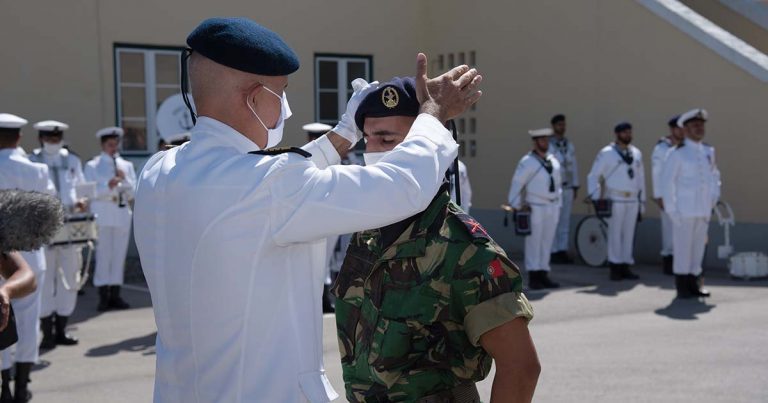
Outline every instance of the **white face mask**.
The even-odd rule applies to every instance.
[[[384,157],[389,153],[389,151],[385,151],[383,152],[375,152],[363,153],[363,156],[366,167],[377,163]]]
[[[285,93],[281,96],[277,94],[265,86],[262,87],[281,101],[281,114],[276,125],[273,129],[268,128],[261,119],[250,104],[246,98],[246,104],[251,111],[267,132],[267,136],[268,136],[266,148],[270,148],[276,146],[281,142],[283,135],[284,121],[288,119],[292,114]]]
[[[59,153],[59,152],[63,147],[63,146],[62,142],[54,143],[43,142],[43,146],[42,147],[44,152],[48,154],[54,155]]]

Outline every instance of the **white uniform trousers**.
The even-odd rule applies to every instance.
[[[41,301],[41,285],[45,280],[46,269],[44,254],[42,250],[31,252],[21,252],[22,255],[34,272],[38,286],[35,292],[22,298],[14,299],[11,302],[15,314],[18,337],[18,343],[2,351],[2,370],[11,368],[15,362],[37,363],[39,357],[38,353],[39,339],[39,321]]]
[[[77,300],[77,276],[82,266],[82,248],[78,246],[62,246],[58,247],[48,247],[45,252],[46,260],[46,273],[45,280],[42,286],[41,318],[49,316],[55,313],[61,316],[70,316],[75,308]]]
[[[668,214],[664,210],[661,213],[661,221],[662,243],[661,256],[673,256],[673,224]]]
[[[553,244],[552,247],[552,253],[569,250],[570,230],[570,222],[572,210],[574,189],[569,187],[562,190],[562,202],[559,213],[559,217]]]
[[[700,275],[702,271],[702,263],[706,246],[709,223],[709,218],[699,217],[677,217],[673,222],[673,253],[674,257],[673,266],[673,272],[677,275]]]
[[[537,204],[531,205],[531,214],[530,218],[531,234],[526,237],[525,242],[525,262],[526,270],[531,271],[550,271],[550,260],[551,246],[554,238],[559,216],[559,206],[555,203],[549,204]]]
[[[96,250],[96,263],[93,281],[96,287],[123,284],[125,262],[130,234],[130,227],[102,226],[98,226],[98,244]]]
[[[608,262],[616,264],[634,264],[633,253],[633,246],[639,206],[639,201],[634,201],[614,200],[612,206],[612,214],[608,221]]]

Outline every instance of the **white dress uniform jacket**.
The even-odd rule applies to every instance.
[[[81,159],[66,149],[62,148],[57,154],[50,154],[46,153],[40,149],[35,149],[29,157],[30,161],[40,163],[47,165],[50,178],[55,187],[58,196],[65,208],[72,208],[76,203],[78,199],[76,191],[76,186],[85,182]]]
[[[96,183],[96,199],[91,204],[91,211],[97,215],[97,221],[99,226],[130,228],[132,213],[128,201],[134,197],[134,190],[136,183],[136,174],[133,164],[117,155],[116,160],[104,152],[88,161],[85,168],[85,176],[87,180]],[[109,181],[116,176],[115,163],[117,164],[117,168],[124,172],[125,178],[121,183],[113,189],[109,189]],[[120,192],[127,207],[119,207],[118,202]]]
[[[716,165],[714,148],[704,143],[687,140],[669,154],[662,171],[662,195],[666,211],[673,223],[673,272],[679,275],[690,274],[697,275],[701,274],[701,266],[705,249],[709,222],[712,211],[720,197],[720,173]]]
[[[572,211],[575,189],[580,187],[579,173],[574,144],[566,138],[560,139],[553,135],[550,139],[550,150],[560,163],[562,175],[563,185],[562,199],[557,227],[554,240],[552,246],[552,252],[569,251],[570,227],[570,220]]]
[[[551,154],[547,154],[546,158],[552,165],[552,174],[548,173],[537,157],[531,152],[524,156],[519,163],[514,174],[508,196],[509,203],[514,209],[519,209],[526,205],[531,207],[530,223],[531,227],[531,234],[525,238],[525,265],[527,270],[532,271],[541,270],[550,272],[550,253],[559,215],[562,191],[561,167],[557,159]],[[550,175],[554,185],[554,192],[550,191]]]
[[[192,130],[190,143],[152,156],[141,173],[136,192],[135,237],[152,298],[158,332],[155,402],[325,402],[338,397],[325,376],[323,366],[321,299],[324,271],[325,240],[328,236],[384,226],[413,215],[427,208],[457,152],[457,145],[440,122],[427,114],[417,117],[406,140],[373,166],[328,166],[340,161],[328,138],[322,137],[304,147],[313,155],[311,160],[294,153],[271,156],[247,154],[259,147],[225,123],[201,116]]]
[[[12,348],[5,349],[2,354],[2,369],[9,369],[15,362],[38,362],[38,336],[40,307],[41,285],[44,281],[46,267],[43,247],[35,251],[21,253],[36,276],[38,287],[35,292],[22,298],[12,300],[17,322],[17,328],[19,335],[19,341],[15,346],[16,352],[13,360],[11,357]],[[0,149],[0,189],[16,189],[28,191],[35,191],[55,195],[55,188],[49,178],[47,165],[30,162],[26,156],[21,155],[13,148]]]
[[[654,199],[662,199],[662,194],[661,190],[662,184],[661,177],[664,163],[670,153],[675,147],[667,137],[662,137],[657,143],[653,150],[652,157],[652,187]],[[672,229],[672,223],[666,211],[661,211],[660,215],[661,221],[662,243],[661,256],[670,256],[673,254]]]

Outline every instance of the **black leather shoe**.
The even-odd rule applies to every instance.
[[[701,288],[702,283],[701,276],[689,275],[689,282],[692,295],[698,297],[710,297],[711,293],[708,290]]]
[[[40,319],[41,329],[43,338],[39,346],[39,350],[48,350],[52,349],[56,347],[56,342],[54,337],[53,328],[53,324],[54,316],[50,315]]]
[[[673,258],[672,254],[667,256],[662,256],[662,259],[663,273],[667,275],[673,275]]]
[[[96,309],[100,312],[108,311],[110,308],[109,304],[110,294],[110,290],[109,286],[99,286],[99,303]]]
[[[115,309],[122,310],[130,308],[129,304],[121,298],[120,294],[121,286],[110,286],[110,290],[109,307]]]
[[[13,398],[10,386],[11,377],[10,373],[10,369],[0,371],[2,382],[0,393],[0,403],[13,403]]]
[[[620,266],[619,264],[611,263],[609,261],[610,276],[610,280],[613,281],[621,281],[623,278]]]
[[[541,279],[541,274],[545,272],[541,271],[529,271],[529,283],[528,287],[533,290],[537,290],[546,288]]]
[[[28,384],[30,381],[30,371],[33,364],[31,363],[20,362],[16,364],[16,369],[14,385],[14,403],[26,403],[32,399],[32,394],[28,389]]]
[[[551,280],[548,275],[548,271],[541,271],[541,281],[544,286],[544,288],[559,288],[560,284]]]
[[[55,340],[57,345],[75,345],[79,343],[78,339],[70,335],[66,332],[66,328],[68,321],[68,317],[62,316],[57,315],[55,320],[56,336]]]
[[[688,299],[694,297],[692,295],[688,278],[688,275],[679,275],[675,274],[675,281],[677,292],[677,298],[684,299]]]
[[[623,279],[635,280],[639,279],[639,276],[634,273],[630,270],[630,265],[625,263],[624,263],[620,265],[620,267],[621,275]]]

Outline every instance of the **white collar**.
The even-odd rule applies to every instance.
[[[198,117],[196,125],[191,129],[191,139],[193,140],[197,137],[201,137],[201,135],[214,135],[216,143],[220,145],[224,144],[232,147],[243,153],[261,150],[258,146],[244,135],[228,125],[215,119],[204,116]]]

